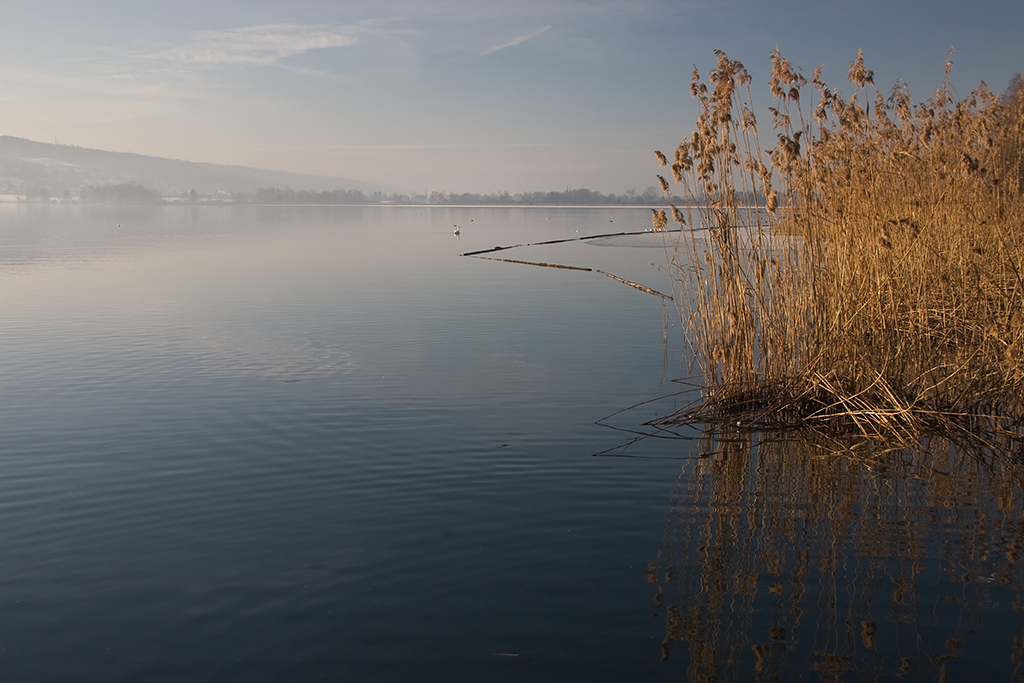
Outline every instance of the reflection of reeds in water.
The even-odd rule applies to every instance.
[[[664,430],[683,424],[716,424],[719,435],[705,439],[703,457],[684,470],[662,554],[649,568],[665,613],[664,657],[686,650],[691,681],[902,678],[929,680],[1024,677],[1024,566],[1023,462],[1024,415],[1024,79],[1017,77],[1001,98],[982,86],[960,101],[947,81],[928,101],[916,106],[900,83],[886,97],[877,90],[860,54],[849,67],[850,96],[826,85],[818,69],[808,80],[776,51],[772,56],[772,120],[777,146],[762,154],[746,69],[720,52],[706,84],[695,69],[691,89],[700,112],[695,131],[669,155],[655,153],[690,202],[670,218],[693,229],[671,260],[682,320],[704,383],[704,400],[650,424]],[[787,429],[787,439],[721,434],[723,424],[769,432]],[[659,210],[654,227],[665,228],[670,216]]]
[[[965,454],[945,443],[933,442],[927,452],[845,453],[794,440],[754,442],[748,435],[704,439],[704,456],[685,466],[674,499],[663,550],[647,572],[666,620],[662,657],[688,656],[689,681],[906,678],[910,680],[967,679],[1024,678],[1024,644],[1020,612],[1024,610],[1024,495],[1024,463]]]

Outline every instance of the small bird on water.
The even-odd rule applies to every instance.
[[[459,225],[455,224],[454,223],[454,228],[455,228],[453,232],[454,235],[460,235],[460,229]]]

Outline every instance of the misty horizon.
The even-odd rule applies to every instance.
[[[1024,47],[1014,31],[1024,20],[1024,5],[993,0],[967,5],[953,0],[837,6],[794,1],[782,3],[697,2],[521,2],[514,6],[446,0],[432,3],[384,2],[313,3],[296,6],[254,1],[244,7],[190,2],[144,8],[116,0],[85,4],[60,1],[46,5],[16,4],[5,7],[0,56],[0,133],[30,140],[61,141],[85,148],[324,177],[357,179],[407,192],[433,190],[481,193],[584,187],[607,194],[656,184],[652,150],[668,147],[689,133],[698,111],[687,89],[691,68],[708,69],[720,48],[749,69],[754,103],[761,113],[774,103],[767,88],[770,52],[776,47],[806,74],[823,64],[827,80],[850,94],[852,87],[842,79],[859,48],[883,93],[900,79],[920,97],[943,84],[946,53],[955,46],[951,83],[958,93],[969,93],[983,80],[1000,90],[1024,64]]]
[[[603,193],[580,187],[568,187],[563,191],[535,188],[479,193],[426,189],[423,193],[361,180],[297,174],[274,170],[222,165],[86,148],[74,145],[33,141],[0,135],[0,196],[15,196],[27,201],[65,201],[93,196],[92,201],[139,203],[153,203],[169,199],[190,201],[207,200],[267,203],[355,203],[506,204],[565,204],[572,205],[623,204],[627,205],[664,203],[662,194],[652,184],[640,191],[632,187],[619,192]]]

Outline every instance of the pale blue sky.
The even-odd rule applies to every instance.
[[[754,77],[755,104],[763,111],[772,104],[767,90],[768,54],[776,45],[807,74],[822,63],[829,84],[849,92],[844,76],[859,47],[884,92],[903,77],[918,102],[940,85],[947,49],[955,46],[953,84],[964,96],[983,79],[1000,93],[1015,72],[1024,71],[1024,3],[1020,0],[769,1],[765,0],[588,2],[567,0],[472,1],[344,0],[162,2],[55,0],[0,0],[0,134],[150,155],[365,179],[410,189],[484,192],[563,189],[568,185],[615,193],[655,185],[653,148],[671,148],[691,130],[695,112],[687,91],[692,65],[708,70],[716,47],[744,62]]]

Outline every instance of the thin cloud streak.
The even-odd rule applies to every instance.
[[[318,69],[303,67],[280,63],[275,63],[272,66],[303,75],[313,77],[326,79],[342,83],[350,83],[355,82],[353,78],[339,74],[332,73]]]
[[[348,47],[358,42],[352,27],[333,27],[321,25],[272,24],[240,28],[226,31],[198,31],[191,42],[149,55],[150,58],[193,64],[240,64],[275,65],[282,59],[317,49]]]
[[[483,52],[481,56],[487,56],[495,53],[521,44],[538,37],[552,28],[549,24],[533,32],[519,36],[508,41],[494,46]]]

